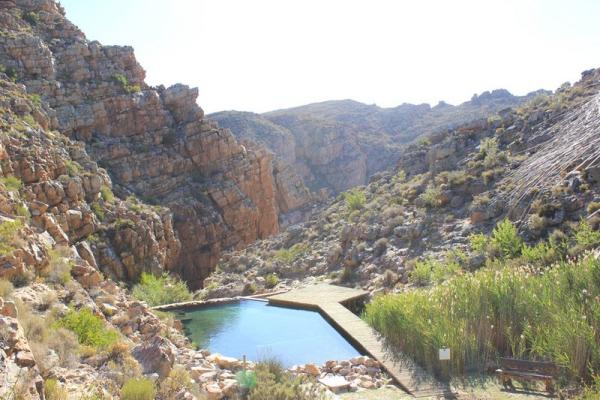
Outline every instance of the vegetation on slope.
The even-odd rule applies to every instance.
[[[564,378],[590,380],[600,372],[600,261],[592,254],[580,255],[574,260],[567,251],[577,246],[594,246],[600,243],[600,233],[591,231],[587,223],[582,222],[572,238],[542,242],[534,248],[524,245],[510,222],[504,221],[498,225],[487,242],[487,266],[473,273],[462,271],[442,283],[426,288],[377,297],[367,306],[364,317],[375,328],[380,331],[393,347],[399,348],[432,370],[440,371],[437,350],[449,346],[452,355],[451,370],[456,375],[472,370],[484,371],[501,356],[535,359],[551,360],[561,365]],[[478,247],[481,240],[479,236],[475,241]]]
[[[166,273],[160,276],[156,276],[148,273],[142,273],[139,283],[135,285],[132,291],[132,295],[138,299],[146,302],[151,306],[155,306],[165,304],[175,303],[192,300],[192,295],[184,282]]]

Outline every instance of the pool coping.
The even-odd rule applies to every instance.
[[[370,293],[365,291],[326,284],[318,284],[313,286],[294,290],[283,294],[271,296],[268,301],[274,305],[310,308],[316,310],[341,334],[357,349],[361,350],[379,362],[382,367],[397,384],[408,393],[415,397],[423,397],[444,395],[450,392],[449,387],[439,382],[430,374],[403,354],[399,354],[402,361],[395,360],[390,358],[380,335],[358,316],[343,305],[365,297]]]
[[[249,296],[239,296],[218,298],[202,300],[195,300],[183,302],[172,303],[150,307],[150,310],[159,311],[171,311],[175,309],[185,309],[206,306],[232,303],[243,300],[269,301],[264,298],[266,297],[284,293],[288,290]]]

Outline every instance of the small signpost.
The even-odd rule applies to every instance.
[[[449,366],[451,358],[451,353],[450,348],[440,348],[439,351],[439,358],[442,371],[442,375],[444,379],[448,380],[450,379]]]
[[[451,359],[450,350],[449,348],[440,348],[439,351],[439,360],[442,361],[448,361]]]

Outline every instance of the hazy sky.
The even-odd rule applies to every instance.
[[[398,0],[61,0],[68,17],[82,29],[90,40],[98,40],[104,44],[133,45],[139,61],[146,70],[148,83],[168,85],[179,82],[199,87],[199,104],[208,112],[230,109],[260,112],[318,101],[349,98],[382,106],[394,106],[404,102],[436,104],[440,99],[455,104],[468,100],[475,93],[501,87],[520,95],[539,88],[554,89],[564,82],[577,80],[583,70],[600,66],[600,1],[592,0],[473,0],[406,1]]]

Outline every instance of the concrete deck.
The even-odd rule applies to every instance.
[[[402,354],[396,354],[394,359],[391,358],[378,334],[365,322],[342,305],[366,297],[368,292],[360,290],[325,284],[319,284],[268,297],[269,302],[276,305],[310,308],[320,311],[352,344],[381,363],[383,367],[392,379],[406,391],[415,397],[442,397],[451,391],[447,386],[439,382],[432,376]]]

